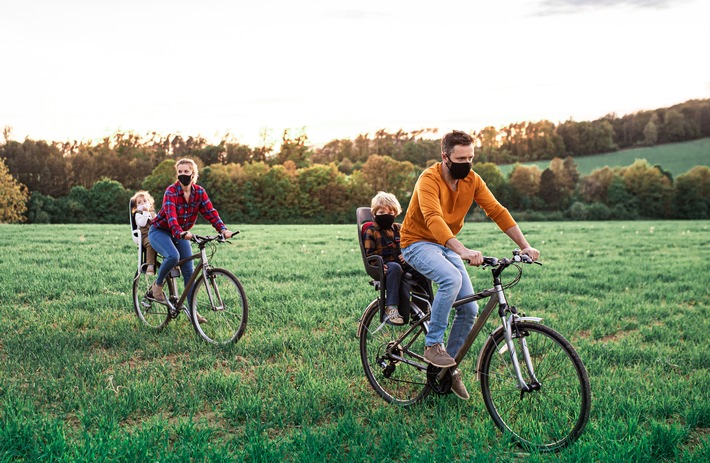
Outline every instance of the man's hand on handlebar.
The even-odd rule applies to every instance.
[[[470,265],[475,266],[479,266],[483,264],[483,256],[481,252],[469,249],[465,249],[464,251],[460,253],[462,260],[466,261]]]
[[[527,247],[521,250],[521,254],[524,254],[530,257],[533,261],[537,261],[539,259],[540,253],[538,250],[530,246]]]

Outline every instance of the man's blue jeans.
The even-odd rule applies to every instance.
[[[443,342],[444,336],[448,323],[449,314],[454,300],[475,294],[465,266],[460,256],[453,251],[436,243],[421,241],[410,245],[402,250],[402,255],[408,263],[423,275],[437,284],[438,289],[433,301],[428,333],[425,340],[427,347]],[[464,342],[475,320],[478,310],[476,301],[457,306],[454,320],[446,349],[449,354],[454,357]]]
[[[179,260],[192,256],[192,249],[189,241],[181,239],[174,239],[169,231],[153,226],[149,229],[148,237],[151,245],[156,252],[163,256],[163,260],[158,272],[156,280],[156,284],[163,286],[166,277],[172,268],[176,265]],[[185,285],[189,281],[194,271],[194,261],[190,260],[180,266],[181,271]],[[192,291],[189,292],[187,300],[189,308],[192,302]]]

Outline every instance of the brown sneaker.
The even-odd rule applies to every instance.
[[[196,312],[196,316],[198,323],[202,324],[207,322],[207,319]]]
[[[468,400],[470,396],[461,378],[461,373],[459,369],[456,369],[452,374],[452,378],[451,391],[459,398],[463,400]]]
[[[166,300],[163,291],[163,287],[158,285],[155,283],[152,284],[151,291],[154,300],[161,302],[165,302]]]
[[[426,361],[435,366],[441,368],[446,368],[455,366],[456,364],[455,360],[447,353],[442,344],[437,344],[433,346],[427,346],[423,356]]]
[[[403,325],[404,321],[401,315],[400,315],[396,306],[388,306],[385,310],[385,320],[389,323],[393,325]]]

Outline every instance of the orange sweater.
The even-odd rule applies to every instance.
[[[437,243],[443,246],[450,239],[455,237],[463,227],[465,216],[475,201],[498,226],[504,232],[517,224],[506,208],[501,205],[492,194],[483,180],[477,173],[471,171],[466,178],[458,181],[457,190],[453,191],[443,178],[441,170],[441,161],[426,169],[418,179],[401,230],[401,249],[419,241],[427,241]]]

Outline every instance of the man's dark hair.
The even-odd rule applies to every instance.
[[[441,141],[441,150],[445,155],[450,156],[453,150],[456,145],[461,145],[466,146],[471,145],[473,141],[473,137],[466,133],[458,130],[454,130],[443,137]]]

